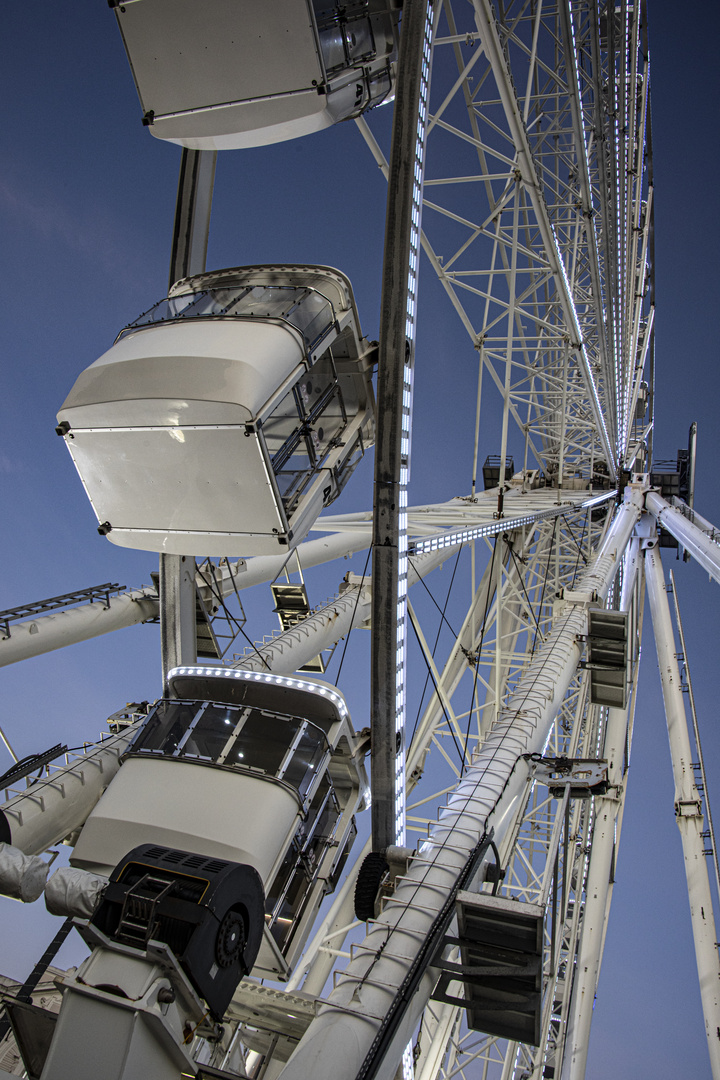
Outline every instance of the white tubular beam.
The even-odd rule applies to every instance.
[[[634,537],[630,542],[626,550],[623,568],[623,579],[619,610],[629,612],[638,572],[642,563],[639,537]]]
[[[0,640],[0,666],[4,666],[149,620],[158,615],[158,601],[153,589],[131,591],[111,598],[108,603],[97,601],[38,617],[25,622],[10,624],[10,637]]]
[[[357,626],[361,626],[369,620],[371,604],[369,585],[354,585],[321,608],[232,666],[243,670],[273,672],[279,674],[297,671],[325,649],[330,647]]]
[[[675,814],[681,835],[701,996],[713,1078],[720,1080],[720,973],[712,899],[702,837],[703,823],[700,798],[694,779],[691,749],[672,625],[660,553],[656,546],[645,550],[646,576],[668,731],[675,787]]]
[[[670,505],[676,508],[697,527],[704,532],[712,539],[720,538],[720,531],[710,522],[697,512],[694,508],[690,508],[687,503],[677,497],[672,497]]]
[[[628,721],[635,706],[636,698],[634,691],[626,709],[609,708],[604,738],[603,755],[608,761],[609,788],[606,794],[595,797],[591,855],[586,886],[586,899],[583,917],[583,927],[576,967],[561,1076],[563,1080],[584,1080],[585,1075],[594,1002],[600,971],[604,941],[606,920],[612,888],[611,877],[613,857],[616,852],[627,785],[623,774],[628,733]],[[620,610],[629,610],[638,569],[638,539],[633,537],[626,552]]]
[[[663,527],[667,529],[716,582],[720,582],[720,545],[709,537],[706,531],[685,517],[681,511],[672,506],[656,492],[648,491],[646,498],[646,507]]]
[[[440,1074],[450,1038],[458,1021],[458,1007],[454,1005],[435,1003],[432,1018],[429,1025],[429,1030],[423,1032],[423,1036],[419,1057],[415,1064],[415,1080],[435,1080]],[[460,1076],[464,1075],[457,1070]]]
[[[587,631],[586,605],[569,602],[558,618],[545,644],[528,668],[479,751],[464,779],[459,783],[430,838],[398,884],[395,893],[357,951],[281,1074],[283,1080],[320,1080],[356,1077],[412,964],[476,844],[491,826],[498,842],[511,821],[526,784],[527,764],[524,755],[542,751],[581,655],[580,636]],[[632,489],[618,513],[599,552],[577,586],[579,591],[595,592],[604,600],[619,566],[620,559],[640,513],[641,491]],[[428,970],[402,1016],[387,1054],[373,1074],[378,1080],[392,1080],[411,1035],[436,981],[436,974]]]
[[[371,542],[371,522],[365,526],[348,532],[337,532],[303,543],[290,555],[259,556],[248,559],[243,570],[238,570],[238,563],[222,564],[218,569],[218,578],[224,596],[230,595],[235,589],[242,590],[256,585],[274,581],[286,565],[292,570],[295,565],[295,551],[298,556],[303,570],[353,554],[369,547]]]
[[[45,615],[11,625],[9,638],[0,639],[0,667],[52,651],[155,618],[158,614],[158,600],[155,591],[150,588],[130,591],[110,598],[108,606],[101,600]],[[369,523],[367,528],[345,533],[336,533],[302,544],[298,550],[303,570],[348,555],[369,547],[371,532]],[[237,563],[221,566],[217,575],[223,596],[258,584],[273,581],[282,570],[288,555],[259,557],[248,560],[244,571],[239,571]],[[198,584],[206,600],[210,591],[199,577]]]
[[[136,729],[132,725],[122,732],[97,744],[82,755],[78,755],[68,764],[59,768],[51,768],[49,775],[36,780],[25,790],[13,796],[0,806],[0,829],[9,830],[10,842],[27,855],[39,854],[70,835],[82,826],[93,808],[119,768],[119,759],[134,736]]]

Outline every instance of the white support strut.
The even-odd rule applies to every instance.
[[[677,539],[682,546],[708,573],[715,581],[720,583],[720,545],[709,536],[705,529],[701,528],[688,518],[679,510],[671,505],[656,492],[650,490],[646,497],[646,507],[661,525]]]
[[[45,615],[19,623],[12,624],[10,637],[0,639],[0,667],[49,652],[111,632],[144,622],[157,616],[158,610],[157,596],[152,589],[141,589],[110,597],[107,601],[101,600]]]
[[[129,591],[102,601],[97,601],[12,624],[10,637],[0,639],[0,667],[8,665],[154,619],[158,614],[158,598],[154,589],[149,587]],[[273,580],[281,573],[288,557],[281,556],[259,556],[244,562],[223,563],[219,568],[218,581],[222,596]],[[370,524],[352,533],[336,533],[309,541],[299,547],[298,553],[304,569],[353,554],[370,544]],[[204,599],[209,599],[210,591],[198,574],[198,586]]]
[[[158,614],[158,596],[153,587],[141,587],[104,600],[79,605],[12,624],[10,637],[0,637],[0,667],[11,664],[157,618]],[[303,543],[294,551],[303,570],[355,554],[369,547],[371,540],[371,516],[354,514],[318,520],[315,529],[339,529]],[[435,506],[416,507],[408,513],[420,536],[430,528],[434,535],[418,542],[444,551],[445,558],[463,542],[472,538],[473,527],[490,536],[498,531],[497,523],[488,524],[483,517],[479,524],[467,517],[467,506],[457,500]],[[252,587],[273,581],[283,572],[289,557],[285,554],[256,557],[234,561],[222,560],[218,565],[213,586],[223,598]],[[530,505],[512,506],[518,522],[528,525],[537,520],[564,512],[564,507],[550,507],[536,500]],[[201,572],[197,572],[196,583],[204,602],[212,601],[213,593]],[[504,531],[513,527],[513,520],[502,522]],[[443,538],[442,531],[452,530],[454,535]],[[603,497],[610,498],[612,493],[604,493]]]
[[[612,865],[616,855],[626,791],[625,766],[626,749],[632,727],[631,720],[637,699],[634,691],[625,709],[609,708],[606,722],[602,755],[608,762],[609,791],[594,798],[594,818],[591,855],[585,891],[586,897],[583,915],[583,928],[576,963],[561,1076],[563,1080],[581,1080],[585,1077],[593,1012],[601,964],[607,915],[612,892]],[[639,566],[639,541],[635,537],[627,548],[624,566],[622,593],[619,610],[630,611]]]
[[[34,781],[26,790],[14,795],[0,806],[0,811],[12,845],[27,855],[39,854],[76,832],[84,823],[106,788],[119,769],[121,757],[137,731],[132,724],[118,734],[89,747],[85,753],[74,756],[65,766],[51,769],[48,775]]]
[[[358,1075],[390,1006],[469,855],[491,826],[498,842],[509,825],[526,783],[529,767],[523,755],[542,752],[555,717],[581,657],[581,637],[587,630],[586,605],[569,602],[557,619],[545,643],[527,669],[439,819],[438,823],[399,883],[392,898],[371,929],[281,1074],[283,1080],[323,1079],[337,1076],[337,1062],[344,1061],[344,1075]],[[639,515],[643,494],[636,488],[629,490],[598,553],[582,577],[577,590],[605,599]],[[380,1080],[391,1080],[436,980],[431,970],[425,974],[398,1027],[388,1053],[373,1074]]]
[[[245,670],[271,672],[278,674],[287,673],[299,670],[325,649],[329,648],[356,627],[362,626],[370,617],[370,598],[368,585],[356,584],[264,645],[252,652],[232,666]]]
[[[667,724],[675,786],[675,811],[682,842],[701,997],[713,1079],[720,1080],[720,965],[709,878],[704,851],[703,824],[700,796],[695,783],[690,742],[672,625],[659,547],[646,548],[645,554],[646,576]]]

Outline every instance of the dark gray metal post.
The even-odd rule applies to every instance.
[[[404,738],[405,692],[404,671],[407,573],[407,487],[409,476],[411,411],[425,133],[431,57],[432,5],[428,0],[405,0],[402,17],[398,72],[388,184],[378,371],[378,417],[375,456],[372,583],[371,730],[372,841],[375,852],[404,841]]]
[[[215,151],[182,150],[172,247],[169,280],[170,287],[179,279],[205,271],[214,178],[217,155]],[[167,692],[167,674],[174,666],[197,662],[195,614],[196,597],[194,556],[160,555],[159,580],[162,672],[164,692]]]
[[[32,994],[38,986],[58,952],[73,928],[74,924],[74,918],[70,917],[65,920],[26,980],[15,995],[15,1000],[28,1003],[32,1002]],[[4,1038],[12,1026],[6,1012],[0,1020],[0,1041]]]
[[[170,287],[182,277],[204,272],[206,262],[211,210],[217,155],[217,151],[202,151],[183,149],[180,169],[173,236],[169,280]]]

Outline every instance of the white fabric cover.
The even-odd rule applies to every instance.
[[[43,892],[47,878],[49,865],[38,856],[28,856],[18,849],[9,844],[2,842],[0,846],[0,893],[25,903],[34,902]]]
[[[48,911],[55,915],[91,918],[108,883],[108,878],[77,868],[65,867],[57,870],[50,878],[45,888],[45,900]]]

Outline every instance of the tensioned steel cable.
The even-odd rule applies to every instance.
[[[543,584],[538,611],[539,615],[542,611],[546,587],[553,550],[558,519],[557,516],[553,521],[553,530],[549,547],[548,558],[543,579]],[[533,641],[531,652],[531,658],[534,654],[537,643],[538,631],[536,631]]]
[[[486,599],[480,633],[480,639],[475,654],[473,686],[463,749],[460,772],[461,778],[464,774],[467,758],[467,750],[469,739],[469,735],[479,672],[479,660],[484,638],[490,601],[491,590],[490,585],[493,579],[493,573],[495,558],[498,548],[497,539],[495,539],[489,572],[488,585],[486,591]]]
[[[445,616],[445,608],[441,609],[423,578],[422,579],[418,573],[419,582],[423,585],[431,600],[437,609],[441,616],[441,626],[444,621],[452,635],[457,638],[457,634]],[[415,568],[411,556],[409,556],[409,564]]]
[[[350,623],[351,629],[354,620],[366,575],[368,566],[372,552],[372,547],[369,547],[365,563],[362,574],[362,580],[358,588],[355,604],[352,617]],[[341,656],[337,674],[335,678],[335,685],[338,686],[341,673],[350,636],[350,630],[345,638],[345,642]]]
[[[448,725],[449,730],[458,753],[460,755],[460,747],[452,727],[450,719],[439,691],[439,687],[431,670],[430,665],[425,655],[413,620],[409,620],[419,645],[428,670],[428,674],[431,679],[439,702]]]
[[[585,533],[590,519],[591,510],[589,508],[583,520],[583,529],[578,547],[578,555],[573,573],[571,588],[572,590],[574,588],[581,552],[582,543],[585,537]],[[587,559],[585,556],[584,561],[587,565]]]
[[[444,614],[447,608],[457,569],[462,548],[461,546],[458,551],[453,571],[441,617],[431,655],[434,660],[443,623]],[[430,675],[428,670],[419,704],[410,741],[411,743],[416,733],[424,700]]]
[[[583,559],[583,561],[587,566],[587,558],[582,551],[581,545],[576,538],[571,525],[566,515],[562,513],[561,517],[565,524],[575,545],[578,550],[578,557]],[[583,536],[585,530],[583,526]]]

